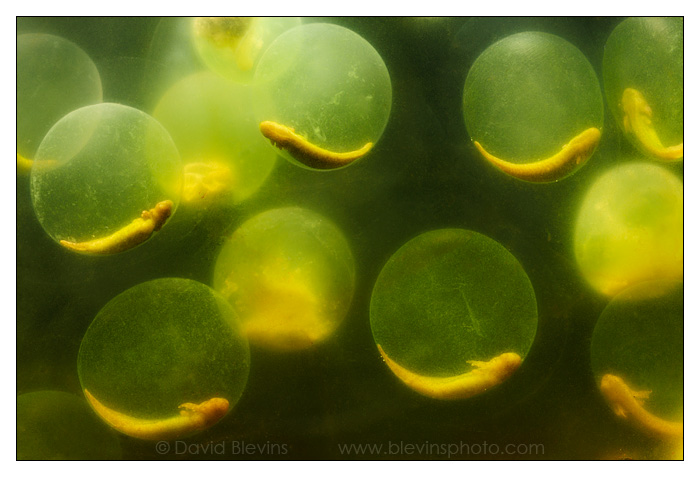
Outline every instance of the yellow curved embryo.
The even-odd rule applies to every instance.
[[[651,122],[652,112],[651,108],[640,91],[630,88],[626,88],[623,93],[621,104],[624,113],[623,124],[626,131],[634,135],[647,152],[660,159],[671,160],[677,160],[683,158],[683,143],[674,146],[666,147],[662,144]]]
[[[108,236],[84,242],[72,242],[61,239],[60,244],[66,248],[80,252],[92,254],[112,254],[121,252],[132,248],[144,242],[155,232],[161,229],[172,213],[173,203],[170,199],[159,202],[153,209],[143,211],[140,217],[134,220],[128,225]]]
[[[211,427],[224,417],[229,408],[229,402],[223,398],[212,398],[199,404],[185,403],[179,406],[180,411],[179,415],[161,419],[146,419],[136,418],[110,409],[97,400],[86,388],[84,392],[87,399],[97,414],[108,424],[115,429],[129,436],[147,440],[166,440],[175,439]]]
[[[419,375],[404,368],[387,356],[380,345],[376,345],[383,359],[394,374],[413,390],[427,397],[447,400],[467,398],[481,393],[503,382],[519,368],[522,360],[518,354],[511,352],[504,353],[488,361],[467,361],[475,368],[468,372],[460,375],[449,377],[433,377]]]
[[[593,127],[585,130],[570,141],[557,153],[548,158],[523,164],[516,164],[496,157],[486,151],[478,141],[474,141],[475,146],[483,156],[491,163],[507,174],[519,179],[532,182],[547,182],[556,181],[563,178],[588,160],[595,150],[600,140],[601,134],[599,129]]]
[[[617,415],[626,419],[647,433],[661,438],[683,438],[683,423],[667,421],[656,416],[645,410],[640,402],[648,398],[652,391],[632,391],[622,378],[611,374],[605,374],[601,381],[600,388],[609,405]]]
[[[327,150],[313,144],[300,135],[294,132],[294,129],[277,123],[272,121],[264,121],[260,123],[260,132],[277,147],[286,150],[293,157],[302,163],[310,167],[320,169],[330,169],[344,166],[367,154],[373,146],[372,142],[366,143],[362,148],[352,151],[339,153]]]

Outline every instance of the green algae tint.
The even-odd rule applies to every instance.
[[[603,311],[596,325],[591,342],[591,364],[597,386],[605,374],[620,375],[631,389],[638,391],[651,391],[647,399],[643,400],[642,405],[647,411],[665,420],[679,422],[683,421],[683,284],[677,281],[649,281],[630,288],[616,296]]]
[[[375,341],[395,361],[417,373],[434,376],[453,376],[469,371],[468,360],[489,360],[505,352],[515,352],[525,359],[535,336],[538,321],[536,300],[531,283],[519,262],[502,246],[486,236],[470,231],[458,229],[442,229],[422,234],[402,246],[389,260],[382,270],[374,287],[370,307],[370,322]]]
[[[206,65],[213,71],[225,78],[246,83],[252,80],[256,65],[267,48],[275,38],[285,31],[301,24],[301,19],[297,17],[198,17],[191,20],[191,28],[193,40],[198,53]]]
[[[584,55],[575,47],[561,38],[550,34],[534,32],[525,32],[509,36],[486,49],[477,59],[469,71],[463,90],[463,110],[464,120],[472,141],[477,141],[491,154],[514,164],[523,164],[539,161],[556,153],[573,138],[590,128],[603,129],[603,99],[594,70]],[[578,167],[568,173],[574,173]]]
[[[154,118],[160,122],[170,134],[184,162],[184,178],[182,199],[184,204],[206,206],[216,201],[237,203],[247,198],[259,188],[274,167],[276,156],[260,133],[252,112],[256,99],[252,88],[225,80],[208,71],[188,76],[175,84],[161,98],[153,113]]]
[[[31,174],[31,195],[35,213],[44,230],[56,241],[84,242],[110,235],[126,226],[159,203],[167,200],[172,202],[170,216],[174,214],[179,202],[182,184],[182,166],[178,152],[167,131],[152,117],[136,109],[112,103],[104,103],[79,109],[62,118],[47,134],[37,152]]]
[[[613,296],[630,286],[649,280],[682,279],[683,273],[683,184],[675,175],[658,165],[632,162],[608,170],[590,186],[581,204],[576,221],[574,241],[574,252],[580,271],[592,287],[602,294]]]
[[[17,460],[116,460],[122,457],[120,445],[117,436],[94,415],[83,398],[72,394],[58,391],[40,391],[18,395],[17,400]]]
[[[355,274],[354,258],[341,231],[327,219],[311,211],[294,207],[266,211],[248,220],[232,236],[223,247],[217,259],[214,274],[214,288],[227,298],[240,318],[244,332],[254,344],[270,349],[289,351],[307,348],[328,338],[345,318],[354,292]]]
[[[167,278],[146,282],[129,289],[113,299],[98,313],[82,340],[78,360],[78,372],[82,388],[105,406],[122,414],[139,419],[163,420],[178,416],[182,403],[201,403],[214,398],[227,399],[229,412],[238,402],[247,382],[250,360],[247,341],[242,335],[234,312],[224,299],[211,289],[201,283],[185,279]]]
[[[267,97],[257,108],[258,122],[271,121],[292,129],[311,144],[333,152],[342,152],[359,150],[368,143],[376,144],[383,132],[389,118],[392,96],[392,88],[388,71],[381,57],[369,43],[357,34],[340,26],[325,24],[310,24],[293,28],[279,36],[264,54],[256,70],[254,80],[256,84]],[[276,149],[288,160],[303,167],[312,168],[293,158],[288,151]]]
[[[83,50],[71,42],[57,36],[45,34],[22,34],[17,37],[17,153],[28,159],[33,159],[42,140],[52,126],[65,115],[78,108],[102,101],[102,85],[99,73],[94,63]]]
[[[645,155],[662,160],[682,160],[683,126],[683,65],[683,18],[678,17],[656,18],[628,18],[617,26],[606,42],[603,61],[603,75],[606,98],[618,126],[626,133],[626,137]],[[681,144],[680,156],[659,157],[658,148],[672,147]],[[640,96],[637,113],[633,108],[629,94],[625,98],[625,91],[632,89]],[[640,116],[641,125],[635,125],[635,116]]]

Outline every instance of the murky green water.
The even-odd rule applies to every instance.
[[[462,106],[465,78],[480,54],[497,41],[519,32],[536,31],[557,35],[578,49],[591,65],[603,92],[603,57],[605,42],[623,18],[304,18],[301,23],[325,22],[345,27],[365,39],[382,58],[391,79],[391,110],[382,137],[358,138],[359,143],[377,140],[370,153],[355,164],[325,173],[299,167],[279,155],[269,175],[269,157],[255,169],[218,177],[235,189],[235,178],[254,177],[255,183],[241,194],[221,194],[190,206],[181,202],[172,218],[144,244],[120,254],[101,256],[79,254],[63,247],[46,233],[35,213],[28,175],[17,175],[17,394],[53,390],[84,398],[77,367],[80,345],[90,324],[108,302],[130,288],[157,278],[186,278],[214,287],[215,260],[233,233],[250,218],[274,208],[302,207],[330,220],[343,234],[354,260],[354,290],[348,311],[328,338],[286,353],[251,344],[249,377],[239,401],[218,424],[163,447],[114,432],[124,459],[557,459],[673,458],[679,445],[646,434],[613,414],[599,390],[598,376],[591,369],[590,347],[595,324],[612,298],[595,290],[581,273],[574,254],[575,220],[587,191],[601,174],[620,164],[640,161],[657,165],[683,181],[683,162],[660,162],[639,152],[614,119],[612,104],[606,103],[600,145],[585,165],[562,181],[540,184],[514,179],[487,162],[476,150],[467,131]],[[445,401],[422,396],[399,381],[380,358],[370,324],[370,303],[377,278],[387,261],[403,244],[425,232],[446,228],[471,230],[494,240],[515,257],[531,282],[537,304],[537,332],[523,364],[507,381],[469,399]],[[162,99],[180,81],[208,68],[182,40],[182,26],[173,19],[143,18],[19,18],[17,33],[53,34],[79,46],[94,63],[101,78],[102,101],[122,104],[155,116],[160,102],[162,122],[176,124],[180,135],[189,129],[173,114],[188,114],[187,104],[164,109]],[[220,164],[231,151],[254,159],[257,146],[228,145],[225,132],[217,130],[212,147],[196,157],[197,141],[177,141],[183,163]],[[551,140],[555,151],[572,137],[548,137],[551,131],[520,134],[517,145],[536,138],[529,156],[549,155],[543,141]],[[112,214],[101,217],[106,225],[118,213],[116,201],[107,209],[85,191],[85,206],[70,204],[76,214]],[[664,416],[682,416],[681,386],[673,382],[674,396],[664,395]],[[144,404],[142,417],[154,417],[145,411],[171,409],[190,397],[169,395],[170,401]],[[42,139],[18,137],[18,151],[32,158]],[[241,128],[255,129],[258,113],[240,110]],[[127,222],[155,204],[142,204],[119,220]],[[657,369],[678,364],[665,353],[656,358]],[[440,330],[430,330],[428,345],[439,347]],[[105,174],[95,184],[112,187],[117,181]],[[19,124],[35,111],[17,110]],[[191,369],[222,369],[215,361]],[[109,162],[111,168],[92,168],[119,173],[119,163]],[[198,383],[198,376],[178,377],[180,382]],[[239,124],[220,111],[222,124]],[[128,389],[150,385],[135,378]],[[128,405],[128,393],[113,400]],[[139,389],[139,400],[154,390]],[[167,374],[157,388],[167,389]],[[439,365],[424,365],[439,374]],[[61,225],[71,228],[66,214]],[[550,97],[547,108],[558,108]],[[444,352],[454,351],[454,339]],[[124,224],[114,222],[110,233]],[[196,358],[206,360],[206,349]]]

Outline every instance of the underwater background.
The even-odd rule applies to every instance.
[[[618,421],[601,396],[591,368],[590,347],[595,323],[611,299],[594,291],[579,272],[574,256],[574,223],[587,189],[604,170],[642,157],[619,129],[606,103],[602,142],[587,165],[564,181],[538,185],[509,178],[482,159],[473,147],[464,123],[461,101],[466,74],[478,56],[491,44],[511,34],[535,30],[556,35],[576,46],[590,62],[602,86],[604,45],[621,18],[462,18],[426,19],[400,18],[304,18],[303,23],[322,22],[344,26],[368,40],[384,61],[391,77],[392,101],[388,124],[369,157],[351,167],[325,173],[303,169],[279,157],[263,185],[247,199],[199,217],[195,227],[170,247],[138,248],[121,255],[93,258],[63,249],[44,232],[32,209],[29,177],[17,177],[17,395],[51,389],[83,396],[76,366],[80,344],[90,323],[106,303],[129,288],[149,280],[167,277],[187,278],[211,285],[216,259],[226,239],[248,219],[269,209],[293,206],[307,208],[332,220],[345,236],[355,260],[355,289],[347,316],[329,338],[309,348],[291,353],[271,352],[251,347],[250,372],[243,396],[224,421],[186,440],[187,444],[227,443],[228,452],[159,452],[151,442],[119,436],[122,459],[446,459],[445,453],[399,453],[342,452],[340,444],[498,444],[542,444],[540,451],[514,454],[463,451],[451,459],[572,459],[669,458],[665,446]],[[377,352],[370,325],[369,306],[373,288],[383,266],[398,248],[421,233],[442,228],[464,228],[488,236],[513,253],[527,273],[537,298],[537,334],[521,370],[499,388],[463,401],[436,401],[412,392],[390,373]],[[155,104],[148,81],[156,66],[149,55],[160,18],[34,18],[18,18],[17,33],[51,33],[77,44],[93,59],[102,78],[103,101],[124,104],[152,114]],[[255,444],[249,453],[232,453],[233,442]],[[663,164],[682,181],[683,163]]]

